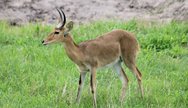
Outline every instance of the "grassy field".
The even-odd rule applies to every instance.
[[[125,69],[130,81],[126,95],[127,95],[126,99],[122,107],[119,99],[121,88],[121,82],[115,72],[110,69],[104,69],[97,72],[97,102],[99,108],[147,108],[188,108],[188,23],[176,22],[171,22],[166,24],[151,22],[140,22],[132,20],[128,22],[114,21],[100,21],[88,24],[75,26],[72,32],[76,43],[86,40],[95,38],[96,36],[115,29],[124,29],[132,32],[136,35],[141,47],[137,60],[137,64],[143,75],[143,83],[145,94],[144,99],[140,99],[140,95],[137,91],[137,83],[136,79],[130,71],[124,66]],[[89,92],[89,75],[88,73],[79,107],[75,102],[79,77],[79,73],[75,65],[66,55],[62,44],[59,43],[47,46],[43,46],[41,43],[42,39],[47,36],[47,34],[53,30],[53,26],[44,26],[40,24],[29,24],[19,27],[10,26],[4,22],[0,22],[0,107],[3,108],[53,108],[57,107],[66,108],[87,108],[92,107],[92,96]]]

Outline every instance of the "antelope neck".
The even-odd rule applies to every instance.
[[[73,40],[71,37],[66,37],[69,38],[65,43],[64,41],[65,45],[64,48],[65,46],[65,50],[69,58],[74,62],[79,65],[79,64],[81,60],[81,52],[78,46]]]

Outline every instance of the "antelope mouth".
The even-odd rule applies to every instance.
[[[46,43],[43,39],[42,43],[43,45],[47,45],[49,43]]]

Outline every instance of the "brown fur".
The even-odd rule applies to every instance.
[[[82,42],[78,45],[76,45],[73,41],[72,37],[69,33],[69,36],[66,38],[70,38],[65,41],[65,49],[67,54],[70,58],[72,60],[79,66],[81,67],[81,71],[88,70],[87,67],[87,65],[95,66],[97,68],[102,67],[110,63],[121,56],[122,56],[125,61],[129,61],[134,63],[135,61],[136,54],[138,50],[138,44],[134,36],[127,32],[122,30],[114,30],[114,31],[107,33],[95,39],[87,41]]]
[[[63,28],[58,36],[52,33],[44,40],[44,44],[47,44],[59,41],[64,43],[64,47],[67,55],[73,62],[77,64],[80,70],[80,76],[77,100],[78,101],[80,100],[80,96],[84,81],[86,72],[89,70],[91,73],[91,88],[93,96],[93,102],[95,107],[97,106],[96,103],[96,69],[100,68],[112,63],[117,60],[118,60],[116,64],[117,64],[116,68],[117,72],[120,72],[119,76],[122,78],[122,82],[123,86],[122,91],[122,101],[125,94],[125,90],[127,86],[128,80],[128,79],[119,62],[121,57],[127,67],[134,73],[138,81],[140,92],[141,90],[142,96],[143,94],[143,90],[141,84],[141,73],[136,66],[135,59],[136,61],[136,55],[139,49],[139,46],[136,39],[134,35],[126,31],[122,30],[114,30],[96,38],[96,39],[86,41],[82,42],[78,45],[74,43],[73,39],[70,33],[69,32],[66,36],[62,35],[66,32],[67,29],[70,30],[73,28]]]

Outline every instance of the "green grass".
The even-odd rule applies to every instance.
[[[110,69],[104,69],[97,73],[97,102],[99,108],[116,108],[120,107],[135,108],[188,108],[188,24],[184,22],[171,22],[166,24],[151,22],[141,22],[132,20],[128,22],[115,21],[100,21],[88,24],[75,26],[72,32],[76,43],[86,40],[95,38],[96,36],[115,29],[122,29],[130,31],[136,34],[138,40],[141,46],[141,50],[137,59],[137,64],[143,75],[143,83],[145,94],[143,99],[140,98],[140,94],[137,93],[137,81],[131,72],[124,66],[125,69],[130,81],[128,89],[126,93],[126,99],[122,107],[119,101],[119,97],[121,89],[121,82],[115,72]],[[62,43],[45,46],[41,45],[41,40],[49,33],[53,30],[52,26],[45,26],[38,24],[29,24],[19,27],[10,26],[5,22],[0,22],[0,108],[16,108],[20,107],[27,108],[52,108],[56,107],[67,108],[77,108],[78,106],[75,102],[79,77],[79,73],[75,65],[66,55]],[[88,93],[89,89],[89,74],[87,77],[82,95],[81,101],[79,107],[84,108],[92,107],[92,97],[91,93]]]

